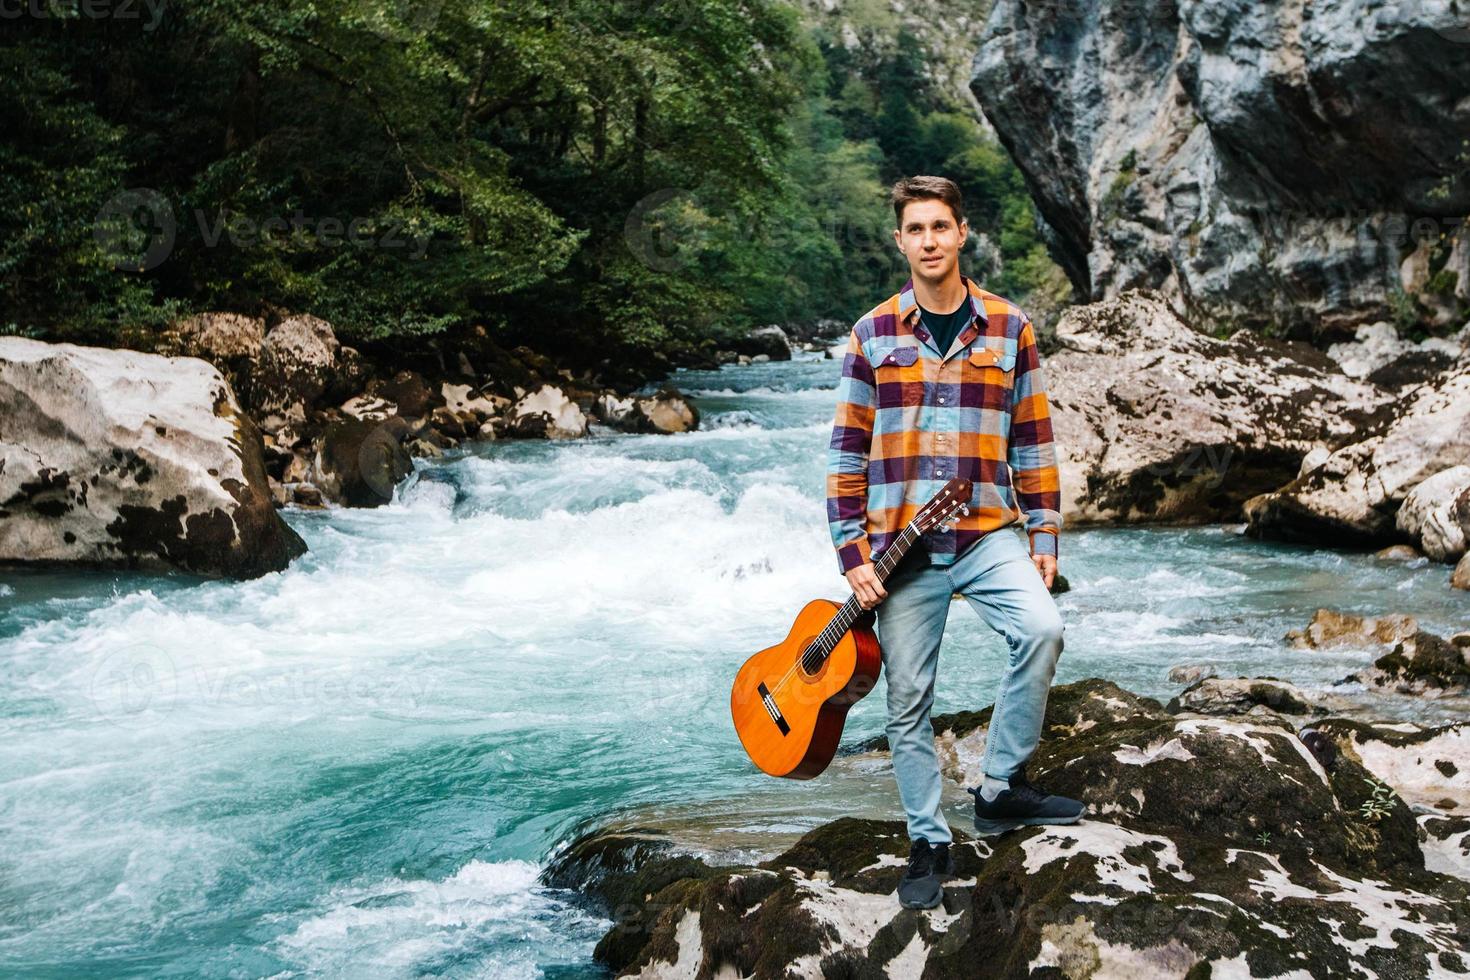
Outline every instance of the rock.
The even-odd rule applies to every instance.
[[[292,487],[291,497],[293,502],[300,505],[310,507],[323,507],[323,497],[319,489],[307,483],[298,483]]]
[[[1420,630],[1411,637],[1398,641],[1391,650],[1374,661],[1372,667],[1355,672],[1344,680],[1369,687],[1386,688],[1398,693],[1427,697],[1461,694],[1470,689],[1470,664],[1467,660],[1467,651],[1434,634]]]
[[[1203,665],[1199,664],[1189,665],[1172,665],[1167,674],[1167,680],[1172,683],[1180,683],[1191,684],[1204,679],[1216,676],[1214,667],[1210,665]]]
[[[1399,534],[1393,517],[1412,488],[1440,471],[1470,464],[1470,364],[1439,376],[1435,383],[1416,388],[1382,432],[1336,450],[1322,465],[1275,491],[1250,499],[1245,505],[1249,533],[1255,536],[1337,545],[1352,544],[1375,547],[1391,543]]]
[[[476,390],[469,385],[452,384],[447,382],[441,385],[441,393],[445,406],[456,413],[471,412],[478,418],[481,423],[497,415],[511,404],[510,400],[503,397],[474,394]]]
[[[1234,520],[1244,499],[1293,479],[1302,456],[1322,444],[1338,444],[1353,436],[1359,423],[1385,403],[1387,396],[1371,386],[1342,377],[1326,359],[1297,347],[1240,333],[1221,341],[1193,330],[1156,294],[1130,293],[1116,300],[1068,309],[1056,327],[1057,350],[1044,361],[1053,426],[1059,449],[1064,523]]]
[[[1323,649],[1338,649],[1342,648],[1365,649],[1377,646],[1392,646],[1414,636],[1419,630],[1418,620],[1405,614],[1388,614],[1377,617],[1365,617],[1323,608],[1317,610],[1308,626],[1303,630],[1289,630],[1285,637],[1296,648]]]
[[[1450,583],[1453,588],[1470,591],[1470,553],[1459,560],[1452,573]]]
[[[1423,557],[1413,546],[1402,544],[1395,544],[1382,549],[1375,553],[1375,557],[1383,560],[1403,562],[1417,561]]]
[[[1444,179],[1460,172],[1464,133],[1470,128],[1470,76],[1463,72],[1465,26],[1463,3],[1281,4],[1258,0],[1142,5],[1125,0],[1048,7],[1043,17],[1026,0],[996,0],[975,59],[971,89],[1017,165],[1048,228],[1053,253],[1082,297],[1102,300],[1136,287],[1155,288],[1204,317],[1230,324],[1344,332],[1361,324],[1394,319],[1403,288],[1417,315],[1436,323],[1462,317],[1470,294],[1470,250],[1466,246],[1470,185]]]
[[[432,410],[429,421],[433,428],[439,432],[456,439],[462,438],[478,427],[478,420],[467,432],[464,420],[457,414],[447,407],[442,406]],[[471,420],[475,419],[474,413],[468,413]]]
[[[1315,469],[1327,460],[1331,455],[1331,450],[1324,446],[1315,446],[1303,456],[1297,471],[1297,476],[1301,476]]]
[[[1177,718],[1102,680],[1057,687],[1076,725],[1048,728],[1027,772],[1048,789],[1085,800],[1090,810],[1076,825],[1033,827],[979,840],[954,827],[956,877],[945,884],[943,906],[929,911],[901,910],[892,892],[906,863],[908,840],[902,822],[844,818],[820,826],[768,861],[713,867],[648,828],[585,834],[553,861],[542,877],[547,885],[580,888],[614,923],[594,955],[613,972],[646,976],[1144,976],[1427,975],[1464,968],[1470,883],[1427,869],[1412,810],[1346,750],[1325,766],[1282,719]]]
[[[1054,575],[1053,582],[1049,590],[1053,596],[1068,593],[1071,589],[1070,582],[1065,576],[1058,572]]]
[[[374,507],[390,502],[396,485],[414,469],[404,443],[410,436],[411,428],[401,419],[396,417],[383,422],[371,422],[350,418],[333,423],[327,427],[317,451],[314,467],[319,488],[326,498],[342,505],[356,507]]]
[[[263,320],[234,313],[213,312],[194,315],[172,324],[157,341],[155,351],[160,354],[201,358],[213,364],[229,381],[239,402],[246,405],[251,404],[254,381],[264,343],[265,331]]]
[[[1417,541],[1423,552],[1435,560],[1453,562],[1466,553],[1467,540],[1470,536],[1470,465],[1460,465],[1441,471],[1417,484],[1406,496],[1396,515],[1396,529]]]
[[[304,420],[306,412],[314,407],[334,382],[338,366],[339,343],[329,323],[313,316],[304,315],[286,318],[267,333],[261,353],[252,406],[262,418],[262,426],[268,431],[274,431],[287,422]]]
[[[1338,718],[1316,721],[1312,727],[1329,736],[1341,752],[1360,764],[1377,778],[1390,785],[1406,802],[1452,811],[1470,812],[1470,724],[1460,723],[1438,726],[1409,723],[1377,723]]]
[[[789,339],[786,333],[779,325],[770,324],[752,329],[747,335],[728,341],[730,348],[734,350],[745,364],[745,357],[753,360],[760,355],[767,355],[766,360],[787,361],[791,359],[791,348]]]
[[[0,560],[176,570],[244,579],[283,569],[307,547],[277,514],[264,465],[261,436],[218,370],[203,360],[0,337]]]
[[[300,483],[308,480],[311,472],[312,460],[305,454],[299,451],[292,454],[283,471],[282,482],[287,483]]]
[[[330,403],[339,403],[360,393],[370,384],[375,374],[374,366],[356,349],[345,345],[338,348],[336,367],[332,378],[322,396],[322,401]]]
[[[380,422],[398,414],[398,408],[396,404],[380,397],[363,394],[343,402],[339,409],[345,414],[361,421]]]
[[[1353,342],[1342,342],[1331,345],[1326,352],[1349,377],[1368,379],[1383,387],[1399,388],[1409,384],[1423,383],[1450,366],[1464,351],[1458,338],[1429,338],[1420,343],[1400,338],[1391,323],[1381,321],[1358,326]]]
[[[1427,870],[1470,880],[1470,815],[1446,815],[1436,812],[1422,813],[1418,818],[1421,848]]]
[[[1280,715],[1324,715],[1347,707],[1341,700],[1306,692],[1291,683],[1275,678],[1261,677],[1211,678],[1198,679],[1168,703],[1167,710],[1174,713],[1187,712],[1206,715],[1231,716],[1266,711]]]
[[[520,398],[509,411],[510,421],[506,434],[516,437],[538,437],[552,439],[578,438],[587,435],[587,420],[579,407],[569,399],[562,389],[544,383],[540,388]]]
[[[638,433],[673,433],[691,431],[698,428],[700,416],[698,410],[686,396],[673,388],[665,387],[650,396],[641,398],[632,396],[620,398],[611,393],[603,393],[592,402],[593,414],[602,421],[622,431]]]
[[[417,371],[403,370],[396,373],[393,378],[376,380],[369,385],[366,394],[392,403],[397,406],[398,414],[406,418],[418,418],[428,415],[434,408],[443,403],[443,399],[432,389]]]

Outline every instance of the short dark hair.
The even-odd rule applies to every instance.
[[[903,211],[907,204],[916,200],[941,200],[950,207],[957,225],[965,220],[961,193],[959,187],[950,179],[937,176],[919,175],[900,179],[892,186],[891,199],[895,214],[896,226],[901,228]]]

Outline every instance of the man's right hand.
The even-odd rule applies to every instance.
[[[844,574],[863,610],[871,610],[886,597],[887,593],[881,581],[877,575],[873,564],[869,562],[848,571]]]

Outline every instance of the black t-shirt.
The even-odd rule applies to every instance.
[[[955,338],[969,321],[971,317],[970,296],[966,293],[957,309],[947,314],[937,314],[920,306],[921,320],[930,332],[939,351],[946,355]]]

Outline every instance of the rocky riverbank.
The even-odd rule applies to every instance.
[[[559,851],[542,876],[547,885],[577,890],[614,921],[595,955],[618,974],[649,977],[846,975],[904,977],[987,977],[1136,975],[1149,977],[1252,976],[1457,975],[1470,970],[1470,860],[1470,727],[1386,725],[1333,716],[1305,720],[1284,700],[1215,701],[1207,712],[1183,699],[1166,707],[1096,677],[1052,689],[1041,744],[1027,769],[1033,780],[1089,803],[1089,814],[1075,826],[1032,828],[980,839],[956,827],[957,874],[934,911],[902,910],[892,893],[909,849],[902,822],[843,819],[821,826],[767,859],[724,866],[680,842],[679,830],[644,826],[590,831]],[[947,778],[972,786],[990,715],[987,710],[934,718]]]
[[[635,396],[638,381],[604,386],[590,370],[577,375],[526,347],[504,350],[479,329],[405,359],[385,350],[363,352],[341,343],[329,322],[305,314],[267,321],[229,312],[182,319],[160,335],[137,339],[142,350],[106,349],[0,337],[0,561],[184,570],[201,574],[248,577],[283,568],[306,547],[273,510],[285,505],[370,507],[386,503],[413,468],[412,457],[435,457],[467,440],[583,438],[600,426],[611,432],[676,433],[699,427],[698,409],[673,387]],[[754,331],[730,350],[706,351],[710,364],[791,358],[792,341],[773,324]],[[806,350],[826,348],[813,337],[795,341]]]
[[[1066,525],[1244,520],[1251,535],[1335,547],[1379,548],[1402,544],[1446,564],[1462,563],[1449,578],[1460,588],[1470,587],[1470,564],[1463,559],[1470,534],[1470,328],[1423,344],[1400,340],[1387,324],[1369,325],[1354,339],[1322,351],[1304,343],[1268,339],[1243,328],[1222,339],[1198,331],[1159,292],[1131,291],[1109,300],[1068,309],[1054,328],[1045,362],[1060,464]]]

